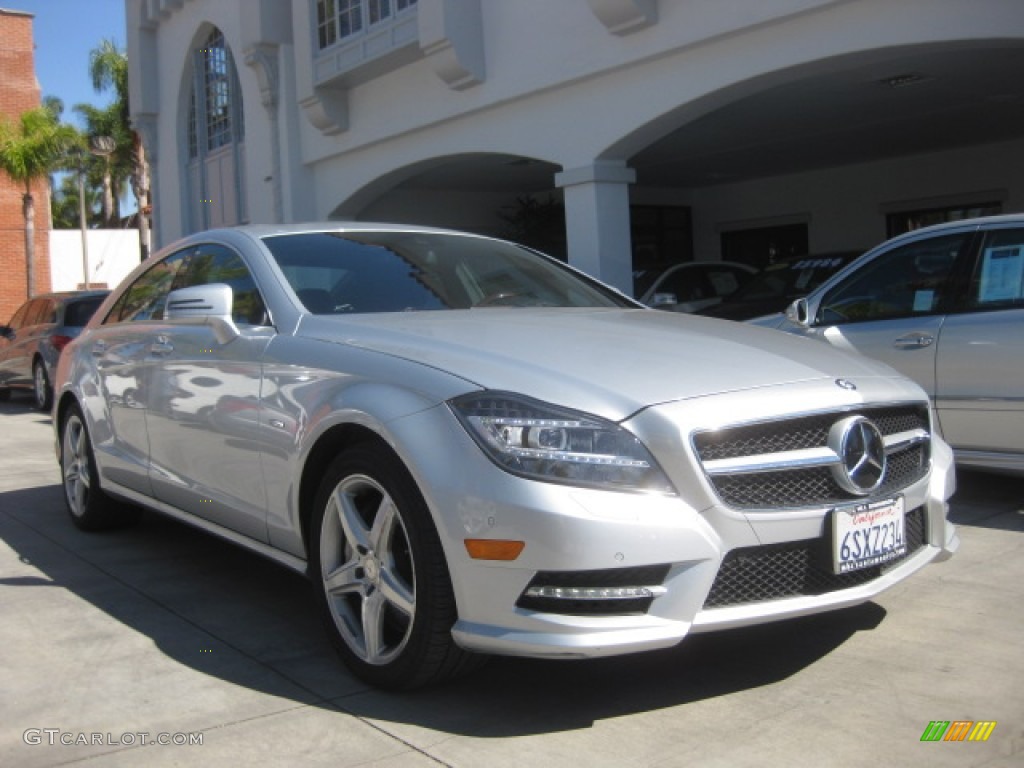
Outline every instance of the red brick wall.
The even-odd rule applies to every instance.
[[[0,118],[13,120],[24,111],[41,104],[41,96],[35,73],[31,14],[0,10]],[[22,206],[23,186],[13,184],[4,174],[0,173],[0,323],[5,323],[27,297],[24,221]],[[50,290],[49,246],[50,214],[49,186],[45,181],[32,185],[36,211],[34,260],[35,268],[33,293],[44,293]]]

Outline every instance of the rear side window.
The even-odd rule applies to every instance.
[[[65,305],[63,325],[69,327],[84,327],[91,318],[105,298],[104,296],[97,296],[69,302]]]
[[[30,304],[24,319],[23,325],[27,327],[37,325],[43,322],[47,322],[43,318],[46,316],[47,300],[43,299],[34,299]]]
[[[931,314],[940,311],[943,306],[954,299],[953,268],[969,242],[970,234],[964,233],[931,238],[911,243],[881,254],[864,265],[829,292],[821,303],[816,320],[818,324],[834,324],[880,320]]]
[[[994,309],[1024,306],[1024,229],[990,231],[986,234],[973,275],[969,294],[971,309]]]

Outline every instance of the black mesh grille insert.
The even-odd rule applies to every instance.
[[[906,513],[907,555],[885,564],[843,574],[836,574],[832,572],[831,544],[827,536],[818,539],[738,549],[729,552],[723,561],[703,608],[714,608],[759,602],[798,596],[814,596],[857,586],[872,581],[922,547],[926,539],[926,526],[924,508],[919,507]]]
[[[929,430],[928,412],[926,406],[912,405],[880,408],[866,408],[852,412],[817,414],[785,420],[764,422],[694,434],[694,443],[701,461],[707,461],[818,447],[826,444],[829,430],[838,419],[857,413],[871,419],[885,436],[916,429]]]
[[[720,496],[730,506],[740,508],[764,508],[832,505],[861,498],[839,487],[828,467],[770,472],[753,474],[721,475],[711,478]],[[882,484],[872,495],[881,496],[903,488],[924,476],[928,467],[923,446],[918,445],[888,457],[887,468]]]
[[[772,509],[780,507],[828,506],[860,498],[839,486],[828,467],[804,469],[777,470],[748,474],[741,473],[714,475],[711,480],[720,498],[731,507],[747,509]],[[693,438],[695,447],[702,462],[822,447],[827,444],[829,431],[838,420],[850,416],[853,412],[821,414],[696,433]],[[930,453],[927,443],[920,443],[888,455],[886,472],[881,485],[872,495],[882,496],[899,490],[924,477],[928,470]],[[925,406],[911,405],[885,408],[866,408],[856,412],[872,420],[884,436],[917,430],[929,430],[928,412]]]

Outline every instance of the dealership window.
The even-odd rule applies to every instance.
[[[189,229],[196,231],[210,227],[235,225],[245,221],[244,186],[244,126],[241,91],[233,57],[221,31],[215,28],[193,49],[188,112],[186,117],[187,147],[187,209],[189,213]]]
[[[318,46],[322,50],[367,30],[372,27],[389,21],[416,5],[417,0],[316,0]]]
[[[738,262],[762,269],[782,259],[808,254],[809,246],[808,227],[805,222],[727,231],[721,233],[721,251],[723,260]]]
[[[892,237],[927,226],[1002,213],[1002,206],[1000,202],[990,200],[972,204],[923,208],[889,213],[886,218],[887,236]]]

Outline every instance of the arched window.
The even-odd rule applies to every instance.
[[[193,50],[191,88],[187,121],[187,161],[188,197],[185,208],[189,213],[189,230],[196,231],[212,227],[227,226],[245,222],[247,218],[244,190],[244,125],[241,93],[233,58],[220,30],[214,28],[201,44]]]

